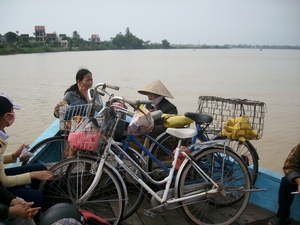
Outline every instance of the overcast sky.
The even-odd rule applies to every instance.
[[[65,34],[72,37],[73,31],[77,31],[81,37],[87,40],[94,34],[99,34],[101,40],[108,40],[120,33],[125,34],[128,27],[132,34],[145,41],[149,40],[153,43],[160,43],[165,38],[172,44],[216,44],[220,45],[229,44],[274,45],[300,45],[300,0],[0,0],[0,34],[4,34],[10,31],[33,36],[35,25],[44,25],[47,33]]]

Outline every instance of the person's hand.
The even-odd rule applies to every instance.
[[[20,155],[19,160],[20,158],[20,162],[22,162],[28,160],[32,155],[31,156],[32,152],[31,154],[27,153],[25,154]]]
[[[88,88],[87,88],[81,84],[78,84],[78,88],[80,92],[85,98],[89,103],[88,92]]]
[[[59,102],[58,105],[57,103],[54,109],[54,114],[57,118],[59,115],[59,109],[61,105]]]
[[[21,154],[24,147],[25,148],[29,149],[29,145],[28,144],[24,144],[24,142],[16,151],[12,153],[12,157],[15,161]]]
[[[49,180],[53,179],[54,176],[52,172],[47,170],[42,170],[44,171],[38,171],[30,172],[31,179],[45,180]]]
[[[12,200],[10,204],[10,206],[14,206],[18,204],[23,204],[24,202],[24,200],[19,198],[16,198]]]
[[[66,105],[67,103],[67,102],[63,100],[61,101],[55,105],[54,110],[54,116],[57,118],[59,118],[59,113],[60,107]]]
[[[38,212],[41,208],[42,207],[38,207],[32,208],[30,207],[35,203],[33,202],[25,202],[24,200],[18,199],[16,199],[12,201],[13,204],[14,205],[9,208],[9,215],[12,216],[16,216],[25,219],[29,220],[33,218]]]
[[[82,85],[80,84],[78,84],[78,88],[81,94],[83,94],[86,98],[87,94],[88,89]]]

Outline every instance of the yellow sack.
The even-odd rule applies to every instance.
[[[237,139],[241,141],[245,141],[245,139],[250,139],[248,140],[255,139],[258,135],[257,131],[253,130],[251,125],[248,119],[244,114],[243,116],[234,118],[231,119],[226,122],[225,121],[224,127],[220,133],[221,136],[224,136],[230,139]]]
[[[168,114],[162,114],[161,118],[162,118],[164,122],[164,126],[167,128],[181,128],[189,125],[193,122],[194,122],[193,120],[182,115]]]

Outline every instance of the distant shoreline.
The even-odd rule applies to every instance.
[[[70,52],[75,51],[73,52],[84,51],[94,51],[115,50],[121,50],[119,49],[88,49],[75,47],[71,48],[66,48],[58,47],[60,48],[50,47],[26,48],[22,48],[15,46],[14,47],[4,48],[0,48],[0,55],[9,55],[22,54],[39,53],[60,52]],[[235,46],[223,45],[225,46],[213,45],[196,46],[190,45],[171,45],[170,48],[169,48],[165,50],[178,49],[193,49],[191,50],[202,49],[256,49],[261,51],[264,50],[272,49],[285,50],[300,50],[300,46],[255,46],[241,45]],[[144,49],[122,49],[125,50],[146,50]]]

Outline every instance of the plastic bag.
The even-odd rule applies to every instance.
[[[142,106],[140,106],[139,109],[135,110],[134,115],[129,125],[128,126],[128,133],[132,135],[138,136],[147,133],[153,129],[154,125],[154,121],[150,113],[147,109]]]
[[[68,137],[68,140],[73,150],[80,150],[95,151],[98,149],[100,142],[100,137],[101,137],[99,128],[97,128],[93,122],[94,121],[87,118],[83,118],[79,123],[76,121],[72,121],[72,129]]]

